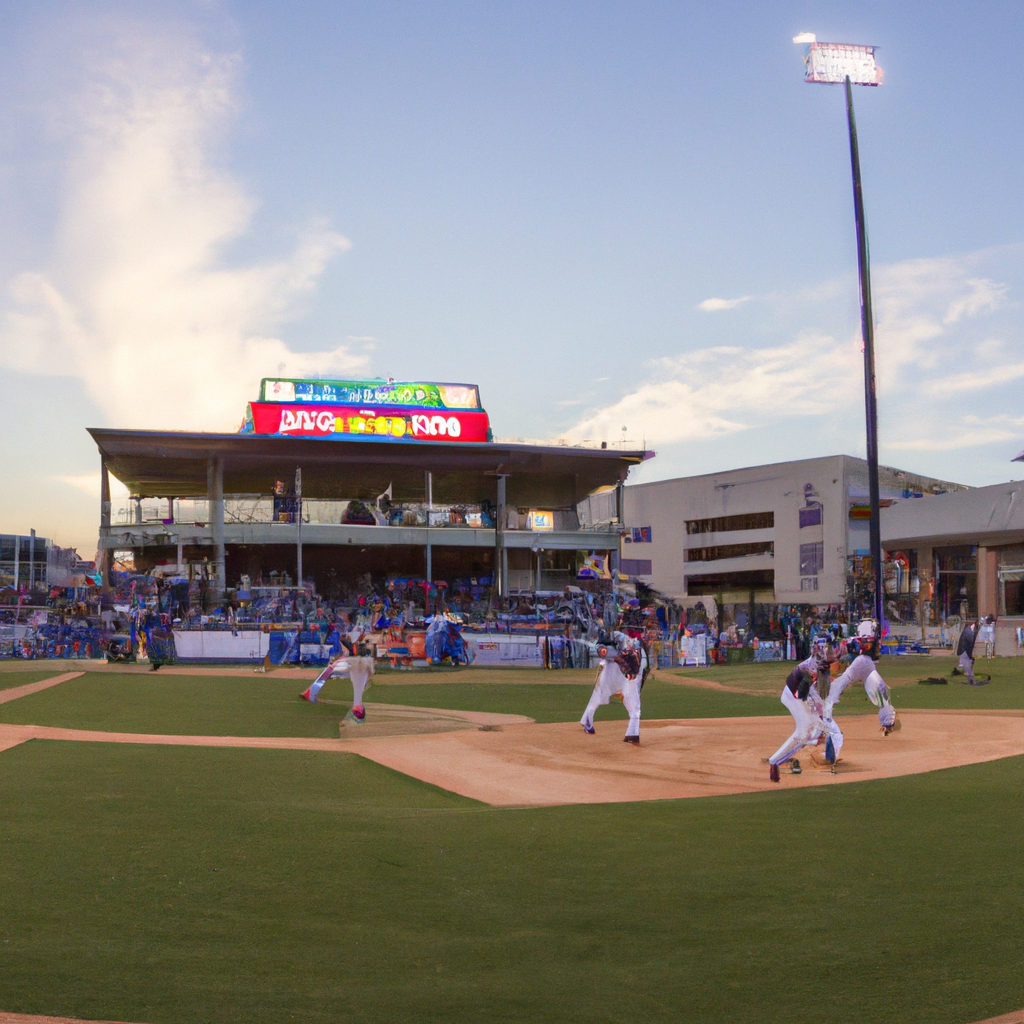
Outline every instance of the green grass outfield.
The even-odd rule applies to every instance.
[[[110,670],[89,672],[77,679],[0,706],[0,722],[113,731],[197,735],[336,737],[344,708],[335,703],[309,704],[297,698],[307,681],[256,674],[237,676],[196,676]],[[468,669],[464,671],[380,672],[364,698],[370,702],[520,714],[545,722],[578,720],[590,696],[594,670],[558,671],[510,669]],[[643,714],[646,719],[785,715],[778,699],[787,665],[753,665],[703,670],[661,670],[643,689]],[[1024,659],[1004,659],[984,663],[994,680],[987,687],[967,687],[952,677],[946,686],[917,686],[911,681],[928,674],[949,676],[950,659],[895,659],[884,659],[881,672],[894,684],[896,707],[969,709],[1024,708]],[[837,708],[837,714],[873,713],[862,687],[850,688]],[[351,687],[347,680],[331,680],[320,694],[327,701],[351,702]],[[684,677],[704,679],[750,692],[728,692],[685,684]],[[598,711],[601,719],[626,718],[623,708],[617,702]],[[0,677],[26,682],[36,673],[19,672]],[[59,673],[41,672],[39,679]]]
[[[246,677],[96,672],[0,706],[0,722],[110,731],[194,735],[338,737],[338,722],[348,708],[322,700],[351,702],[351,685],[346,679],[328,681],[314,706],[297,697],[308,682],[257,675]],[[584,673],[586,684],[518,682],[518,670],[495,670],[495,682],[477,683],[460,681],[457,674],[437,674],[438,682],[404,683],[405,674],[379,675],[364,697],[366,701],[429,707],[522,714],[543,722],[578,720],[592,691],[593,672]],[[644,714],[651,718],[743,716],[786,713],[775,697],[720,692],[652,680],[644,689]],[[618,703],[600,712],[606,718],[626,717]]]
[[[520,810],[490,809],[346,754],[33,742],[0,753],[0,1010],[161,1024],[404,1021],[427,1022],[777,1022],[962,1024],[1024,1006],[1024,890],[1019,852],[1024,841],[1024,758],[895,779],[725,798]]]

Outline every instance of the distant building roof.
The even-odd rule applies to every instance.
[[[941,495],[903,500],[881,510],[881,531],[883,544],[888,548],[900,546],[970,544],[995,545],[1021,542],[1024,538],[1024,483],[1011,481],[1004,483]]]

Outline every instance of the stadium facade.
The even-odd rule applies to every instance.
[[[629,470],[654,454],[646,451],[494,442],[475,386],[375,382],[263,381],[259,400],[248,407],[242,432],[236,434],[90,429],[101,458],[101,515],[98,546],[103,570],[108,573],[115,553],[130,557],[137,570],[205,571],[217,595],[246,575],[251,581],[295,581],[301,576],[323,594],[369,576],[441,579],[456,576],[487,580],[502,598],[517,589],[560,589],[576,579],[585,560],[602,554],[611,568],[619,553],[619,524],[582,525],[576,507],[595,491],[604,490],[621,499]],[[121,508],[111,502],[110,476],[123,482],[130,496]]]

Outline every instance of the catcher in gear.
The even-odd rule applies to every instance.
[[[822,715],[824,703],[816,686],[821,673],[828,674],[831,651],[828,645],[817,645],[810,657],[796,666],[788,675],[780,700],[794,718],[794,731],[776,752],[769,757],[769,779],[777,783],[780,779],[779,766],[792,761],[794,774],[800,774],[799,762],[794,757],[804,746],[816,744],[824,732],[829,733],[829,743],[834,743],[834,734],[838,734],[841,747],[841,735],[834,723],[826,722]]]

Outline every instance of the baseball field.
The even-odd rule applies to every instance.
[[[836,710],[847,739],[836,775],[801,757],[806,771],[770,785],[763,760],[792,730],[778,697],[785,671],[780,665],[662,671],[644,687],[642,745],[622,744],[625,713],[616,703],[600,711],[594,738],[576,725],[594,679],[590,671],[477,670],[378,674],[367,694],[367,724],[344,723],[352,696],[346,680],[330,681],[314,706],[298,698],[313,672],[253,673],[251,669],[101,669],[83,662],[0,666],[0,1022],[32,1020],[28,1015],[125,1022],[454,1021],[918,1022],[968,1024],[1024,1008],[1024,659],[977,663],[993,680],[975,689],[950,676],[952,658],[882,660],[903,728],[884,738],[861,688],[849,690]]]

